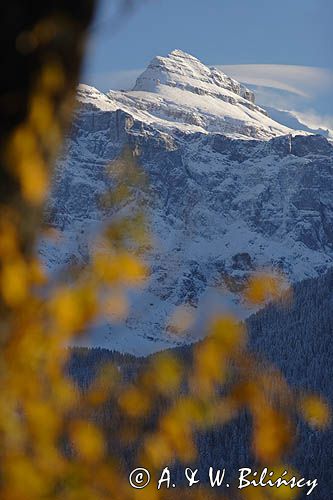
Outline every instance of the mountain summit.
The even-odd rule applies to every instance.
[[[101,206],[100,199],[113,185],[105,167],[122,152],[126,145],[132,146],[150,189],[144,190],[146,216],[155,244],[147,259],[151,272],[149,282],[140,296],[134,297],[130,315],[124,325],[105,324],[94,330],[87,343],[139,354],[144,354],[197,339],[203,329],[191,329],[180,338],[174,335],[166,327],[177,306],[186,305],[201,319],[203,312],[209,313],[228,302],[228,308],[240,310],[236,292],[250,275],[263,267],[281,271],[293,282],[319,275],[333,266],[333,147],[324,137],[298,133],[273,121],[254,103],[254,96],[250,91],[218,70],[208,68],[193,57],[180,51],[174,51],[166,57],[156,57],[140,77],[132,91],[102,93],[92,87],[80,86],[77,98],[81,103],[74,121],[65,152],[55,176],[47,220],[62,233],[62,245],[44,241],[40,249],[50,270],[61,269],[65,262],[85,263],[89,257],[89,247],[96,234],[96,226],[113,215]],[[132,209],[131,203],[140,198],[140,185],[127,208]],[[241,303],[241,314],[248,313]]]
[[[292,132],[288,128],[271,119],[263,109],[256,105],[253,92],[235,80],[227,76],[219,69],[206,66],[193,56],[179,50],[175,50],[165,57],[158,56],[153,59],[147,68],[137,80],[132,91],[109,91],[106,96],[101,93],[100,98],[105,107],[121,109],[135,118],[160,130],[170,133],[174,131],[210,133],[220,133],[235,138],[246,138],[267,139]],[[96,103],[96,90],[85,86],[80,88],[80,100],[83,102],[92,101],[92,93]]]
[[[224,74],[220,69],[207,67],[196,58],[180,50],[174,50],[166,57],[157,56],[151,62],[148,67],[138,79],[133,89],[135,91],[160,92],[161,85],[184,90],[200,95],[208,95],[219,98],[227,102],[234,93],[252,103],[255,103],[254,93],[233,79]]]

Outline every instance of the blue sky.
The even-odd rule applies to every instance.
[[[240,78],[246,83],[257,86],[259,101],[263,99],[265,104],[274,105],[276,99],[280,108],[296,110],[333,128],[333,36],[331,26],[333,15],[333,1],[326,0],[132,0],[133,11],[120,16],[120,0],[102,0],[91,33],[88,55],[82,80],[102,90],[129,86],[138,74],[155,55],[164,55],[176,48],[189,52],[209,65],[221,65],[232,76]]]

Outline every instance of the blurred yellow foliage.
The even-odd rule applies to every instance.
[[[120,405],[124,412],[133,417],[142,416],[148,413],[150,405],[149,395],[143,391],[139,389],[134,387],[130,387],[124,391],[119,400]]]
[[[244,296],[247,301],[253,304],[257,304],[259,305],[269,301],[280,299],[285,293],[286,295],[288,289],[286,280],[284,279],[282,275],[278,275],[266,272],[262,272],[251,276],[245,289]]]
[[[122,283],[131,286],[136,286],[144,282],[147,275],[147,269],[139,260],[129,253],[122,252],[113,256],[109,254],[97,254],[94,261],[94,269],[98,277],[106,281],[106,282],[114,285],[118,283]]]
[[[148,376],[150,387],[164,394],[171,394],[179,389],[179,385],[181,381],[183,372],[181,364],[175,357],[167,353],[157,354],[150,368]]]
[[[70,438],[75,451],[85,460],[89,462],[98,462],[103,458],[105,451],[105,440],[100,430],[89,422],[85,421],[75,421],[71,424],[70,431]]]
[[[256,411],[254,425],[254,452],[259,461],[264,464],[276,464],[279,460],[289,448],[292,442],[291,426],[286,416],[266,405],[256,408]]]
[[[48,194],[52,160],[63,135],[63,126],[71,110],[71,91],[62,96],[68,79],[60,60],[50,57],[42,64],[30,91],[25,119],[12,130],[5,142],[5,169],[18,183],[16,206],[10,201],[0,209],[0,303],[1,307],[0,392],[0,500],[83,500],[136,499],[139,493],[128,486],[128,478],[117,450],[108,451],[105,432],[93,422],[94,411],[109,401],[110,418],[103,425],[114,433],[122,435],[137,446],[136,453],[156,470],[166,462],[177,459],[186,463],[196,459],[195,431],[227,423],[245,407],[253,417],[252,442],[258,460],[279,463],[291,440],[293,430],[288,414],[295,408],[286,406],[286,387],[278,377],[265,378],[266,373],[246,347],[246,331],[234,317],[221,315],[212,319],[208,326],[208,337],[194,347],[193,362],[184,369],[183,363],[167,352],[155,357],[137,380],[124,385],[116,367],[106,367],[86,391],[81,391],[66,374],[68,348],[94,321],[107,314],[111,322],[126,317],[128,307],[126,288],[143,286],[149,273],[141,250],[150,244],[141,210],[149,194],[143,175],[137,167],[134,153],[127,148],[122,156],[109,167],[118,183],[105,200],[122,205],[132,196],[133,188],[138,182],[144,195],[139,212],[106,223],[99,237],[103,244],[91,250],[90,261],[81,269],[66,268],[60,276],[47,277],[34,246],[42,228],[31,238],[27,238],[29,223],[38,226],[43,203]],[[24,54],[73,32],[78,27],[67,19],[46,19],[20,34],[16,42],[17,50]],[[287,286],[280,276],[262,273],[250,278],[243,297],[251,303],[258,304],[279,298]],[[309,424],[321,429],[329,424],[328,406],[314,395],[302,400],[301,411]],[[186,305],[176,310],[170,322],[171,332],[180,333],[188,331],[194,324],[193,310]],[[164,494],[153,488],[144,492],[144,499],[166,498]],[[246,498],[258,500],[266,498],[262,492],[248,492]],[[150,414],[155,415],[156,429],[145,427]],[[194,491],[192,498],[207,498],[206,492]],[[56,100],[61,100],[60,109],[56,110]]]
[[[25,199],[32,204],[39,205],[45,200],[48,186],[48,178],[45,166],[38,158],[28,157],[20,166],[20,178],[22,186],[22,194]]]
[[[225,353],[229,354],[238,349],[242,347],[245,340],[245,333],[244,329],[240,323],[236,318],[226,315],[217,317],[213,320],[210,326],[210,334],[217,342]]]
[[[1,277],[1,291],[3,299],[8,306],[14,307],[19,305],[27,298],[28,292],[28,271],[27,266],[23,259],[19,257],[15,257],[11,260],[7,260],[3,262]]]
[[[301,410],[305,420],[314,428],[320,429],[324,429],[330,424],[331,418],[331,413],[328,405],[326,401],[317,396],[313,395],[309,395],[304,397],[301,402]]]

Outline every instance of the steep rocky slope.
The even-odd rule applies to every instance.
[[[155,250],[147,257],[153,273],[144,292],[132,296],[133,308],[126,325],[121,327],[105,325],[95,328],[88,342],[137,354],[145,353],[197,339],[201,328],[179,340],[165,331],[167,319],[177,305],[188,304],[200,312],[222,307],[236,308],[236,294],[225,290],[225,284],[232,282],[234,291],[238,283],[257,268],[273,267],[284,272],[294,281],[319,275],[333,265],[333,146],[323,137],[293,131],[269,118],[263,110],[255,105],[253,93],[218,70],[208,68],[191,56],[175,50],[169,56],[155,58],[144,73],[139,77],[133,91],[102,93],[90,87],[81,86],[77,94],[80,105],[64,155],[59,162],[48,212],[49,221],[62,231],[63,239],[60,245],[41,242],[41,252],[51,270],[69,260],[81,261],[86,258],[90,241],[100,222],[108,214],[100,209],[99,198],[112,183],[105,173],[105,166],[120,154],[125,144],[131,145],[148,179],[147,216],[155,242]],[[248,312],[243,306],[238,313],[245,316]]]

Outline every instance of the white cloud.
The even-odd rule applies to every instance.
[[[313,110],[302,112],[298,111],[294,111],[295,116],[299,119],[300,122],[305,124],[313,128],[318,128],[329,129],[333,133],[333,116],[329,115],[324,116],[319,114]]]
[[[244,83],[287,91],[306,98],[315,97],[320,92],[326,92],[333,88],[333,71],[325,68],[310,67],[306,66],[286,65],[258,64],[251,64],[249,65],[231,65],[217,66],[230,76]]]

